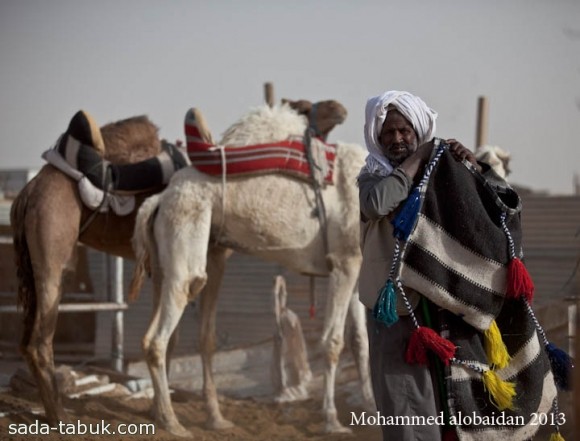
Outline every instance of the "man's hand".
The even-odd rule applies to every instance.
[[[434,141],[433,139],[423,144],[418,147],[416,153],[421,159],[421,161],[425,163],[429,161],[430,158],[433,151],[434,145]]]
[[[466,160],[473,164],[476,169],[481,173],[481,168],[477,162],[475,155],[470,150],[454,139],[448,139],[444,141],[450,145],[449,150],[453,156],[457,161],[461,161]]]

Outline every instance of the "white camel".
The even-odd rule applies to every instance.
[[[200,350],[202,354],[204,382],[203,390],[209,415],[208,427],[216,429],[231,427],[220,411],[212,371],[217,296],[229,249],[259,257],[303,274],[330,277],[321,343],[326,354],[325,360],[323,408],[326,432],[349,432],[338,420],[334,397],[334,388],[338,359],[344,344],[345,319],[349,310],[355,323],[354,352],[363,385],[362,390],[365,400],[373,403],[368,368],[368,345],[363,308],[359,301],[356,286],[361,260],[359,245],[359,211],[356,178],[367,154],[359,145],[338,143],[334,165],[334,183],[321,189],[326,211],[326,229],[322,228],[316,213],[318,209],[313,188],[306,182],[287,175],[271,174],[223,179],[207,175],[190,166],[176,174],[164,192],[147,200],[140,210],[133,240],[138,261],[133,283],[137,287],[145,267],[150,266],[156,294],[152,319],[143,344],[154,388],[153,409],[157,424],[174,434],[188,437],[189,432],[178,422],[171,405],[165,366],[165,357],[168,340],[176,326],[188,301],[193,300],[205,288],[200,298],[201,314]],[[240,146],[283,140],[296,135],[303,136],[307,127],[307,119],[285,104],[271,108],[265,106],[255,109],[228,129],[219,145]],[[332,124],[341,123],[347,113],[344,109],[344,115]]]
[[[478,161],[484,162],[490,165],[492,169],[502,178],[506,180],[511,171],[509,165],[511,158],[511,154],[498,146],[488,145],[484,145],[478,147],[475,151],[475,155]]]

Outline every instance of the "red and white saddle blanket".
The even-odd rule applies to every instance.
[[[284,140],[270,143],[242,146],[218,146],[205,142],[200,134],[195,120],[190,113],[185,120],[185,131],[188,156],[193,166],[203,173],[213,175],[222,176],[224,163],[227,177],[258,175],[268,173],[283,173],[306,180],[311,180],[312,175],[306,154],[303,138],[299,137],[294,137]],[[312,138],[311,143],[312,155],[315,166],[320,168],[324,174],[324,183],[332,185],[334,162],[336,155],[336,145],[325,143],[317,138]],[[319,169],[314,175],[320,175]]]

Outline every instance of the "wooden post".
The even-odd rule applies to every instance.
[[[486,96],[480,96],[478,100],[477,119],[477,123],[475,149],[479,148],[487,143],[488,119],[488,104]]]
[[[271,107],[275,106],[274,105],[274,98],[273,83],[267,81],[264,85],[265,102]]]

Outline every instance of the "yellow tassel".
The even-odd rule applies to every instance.
[[[514,410],[513,399],[516,394],[515,387],[515,383],[504,381],[499,377],[495,371],[490,370],[483,372],[483,382],[486,389],[490,394],[492,403],[501,411],[507,409]]]
[[[511,359],[506,346],[502,339],[500,331],[495,320],[493,320],[490,325],[489,329],[484,332],[484,345],[488,360],[491,365],[499,369],[505,368],[509,363]]]
[[[565,441],[564,437],[559,433],[561,432],[554,432],[550,437],[550,441]]]

